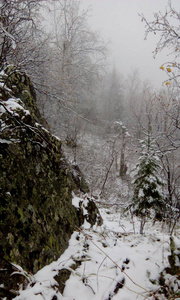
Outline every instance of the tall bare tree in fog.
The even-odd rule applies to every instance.
[[[81,117],[86,118],[90,118],[89,115],[93,116],[94,103],[93,103],[95,91],[98,84],[101,69],[103,65],[106,51],[106,47],[97,34],[90,30],[88,26],[88,11],[81,10],[80,2],[71,0],[59,0],[54,2],[54,5],[52,13],[54,22],[53,21],[54,36],[51,42],[51,44],[53,55],[53,60],[50,69],[49,76],[51,83],[54,81],[53,93],[55,106],[54,111],[55,112],[54,117],[56,120],[56,124],[52,124],[56,132],[65,130],[68,139],[74,139],[77,132],[77,126],[80,122]]]
[[[0,7],[0,62],[1,68],[8,64],[12,64],[16,67],[18,67],[32,75],[35,73],[35,67],[39,68],[43,60],[42,56],[40,56],[40,52],[42,48],[45,39],[40,30],[40,17],[39,10],[45,0],[1,0]]]

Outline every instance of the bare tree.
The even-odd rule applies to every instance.
[[[140,113],[136,113],[136,117],[142,133],[142,139],[144,133],[148,128],[148,124],[151,124],[151,129],[152,135],[157,147],[157,154],[159,158],[159,165],[161,165],[161,174],[158,175],[163,177],[164,184],[163,191],[164,203],[166,207],[164,211],[164,218],[168,223],[172,234],[174,227],[180,216],[180,206],[179,202],[180,196],[180,192],[178,187],[180,178],[179,171],[179,129],[175,125],[178,119],[174,111],[173,106],[172,100],[167,93],[161,92],[157,93],[151,93],[150,91],[146,91],[143,108]]]
[[[154,52],[154,56],[165,49],[168,51],[172,58],[171,61],[165,62],[163,66],[159,67],[167,73],[169,78],[166,82],[166,85],[169,85],[171,81],[173,86],[180,87],[180,73],[179,75],[180,67],[179,59],[180,57],[180,28],[179,24],[180,20],[180,16],[179,11],[173,8],[170,0],[169,0],[168,5],[164,13],[160,12],[154,14],[154,20],[149,22],[143,15],[141,15],[143,23],[145,21],[146,31],[145,39],[151,33],[158,35],[159,39],[157,46]]]
[[[177,222],[180,216],[180,192],[179,188],[180,178],[179,165],[180,143],[180,133],[179,129],[176,125],[179,121],[179,113],[177,116],[177,110],[174,110],[174,105],[172,99],[166,94],[161,93],[155,97],[156,101],[156,112],[154,112],[154,132],[160,155],[163,176],[165,184],[164,189],[164,196],[166,200],[167,212],[165,218],[169,225],[170,231],[172,233]]]
[[[43,0],[38,1],[30,0],[1,0],[0,7],[0,17],[1,15],[0,24],[0,32],[1,36],[0,41],[0,60],[1,66],[6,63],[12,63],[16,65],[23,65],[27,63],[25,59],[30,61],[30,59],[34,50],[34,45],[32,45],[32,34],[34,37],[37,30],[38,10],[43,1]]]
[[[53,21],[52,28],[54,28],[54,36],[51,43],[53,59],[49,73],[49,81],[53,88],[51,100],[54,104],[55,109],[54,122],[56,119],[56,124],[53,125],[55,131],[57,135],[61,132],[66,132],[69,136],[73,134],[69,133],[78,123],[81,117],[84,119],[91,116],[94,111],[94,96],[97,84],[98,84],[101,69],[105,58],[106,50],[105,46],[96,33],[92,32],[89,28],[87,23],[88,15],[88,11],[81,11],[80,2],[71,0],[58,0],[53,3],[52,17]],[[60,122],[57,122],[58,118]]]

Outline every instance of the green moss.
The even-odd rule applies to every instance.
[[[22,111],[17,118],[27,125],[33,126],[33,130],[27,126],[18,126],[18,122],[13,118],[6,114],[2,115],[3,120],[9,126],[9,130],[3,133],[2,138],[9,140],[12,138],[17,141],[9,144],[0,144],[0,206],[0,252],[3,257],[12,262],[19,264],[24,268],[30,271],[36,272],[37,270],[60,256],[66,248],[71,234],[76,226],[80,226],[83,221],[82,215],[72,204],[72,191],[80,189],[84,191],[88,189],[87,185],[82,175],[79,176],[79,181],[73,175],[72,169],[67,163],[63,155],[61,148],[61,142],[35,122],[42,121],[36,106],[34,89],[28,77],[24,74],[17,72],[11,67],[6,70],[8,78],[6,85],[12,89],[12,93],[23,101],[24,107],[29,110],[31,114],[30,118],[26,118]],[[88,209],[93,212],[89,220],[92,224],[96,222],[95,214],[96,212],[95,207],[91,204]],[[3,100],[5,100],[5,93]]]
[[[179,251],[176,252],[177,248],[176,250],[176,245],[174,241],[174,238],[172,237],[171,236],[170,241],[171,255],[168,256],[168,260],[169,260],[170,267],[169,267],[165,269],[167,273],[168,273],[172,275],[176,275],[179,280],[180,278],[180,269],[178,264],[177,266],[177,262],[180,261],[180,255]]]
[[[1,165],[0,176],[0,183],[1,187],[0,196],[2,205],[0,207],[0,224],[1,228],[0,239],[1,251],[8,260],[13,261],[20,264],[27,269],[33,271],[37,271],[37,265],[39,267],[46,264],[63,252],[67,246],[69,238],[75,225],[79,226],[79,221],[76,209],[71,205],[71,198],[72,186],[75,186],[70,172],[67,165],[62,166],[60,160],[57,165],[56,157],[52,154],[48,148],[41,148],[40,151],[35,148],[35,141],[31,136],[32,141],[24,139],[18,144],[1,145],[1,154],[0,161]],[[61,156],[60,149],[58,155]]]

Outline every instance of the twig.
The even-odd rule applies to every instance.
[[[120,269],[121,272],[135,285],[146,292],[148,295],[153,296],[152,292],[148,291],[148,290],[137,283],[119,266],[110,256],[95,243],[94,242],[92,239],[92,237],[88,234],[84,233],[82,229],[80,228],[78,228],[78,229],[97,249],[102,252],[105,256],[106,257],[119,269]]]

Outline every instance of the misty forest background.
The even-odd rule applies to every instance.
[[[166,219],[171,234],[180,216],[180,167],[179,163],[180,145],[180,133],[179,74],[180,32],[179,25],[180,17],[178,12],[172,7],[171,2],[164,6],[163,11],[154,15],[154,20],[146,20],[146,16],[141,15],[146,36],[152,33],[158,34],[159,40],[154,55],[166,49],[171,55],[172,60],[165,63],[159,68],[168,75],[160,90],[155,90],[149,81],[144,82],[140,80],[138,70],[133,70],[128,76],[124,76],[116,66],[108,63],[110,54],[108,42],[104,41],[98,33],[91,30],[89,25],[90,13],[82,8],[80,1],[70,0],[55,0],[51,1],[35,0],[14,1],[1,1],[0,8],[1,15],[0,24],[0,63],[1,69],[10,64],[24,72],[30,77],[36,90],[37,102],[39,108],[48,125],[50,132],[61,139],[63,143],[63,148],[67,158],[81,169],[89,185],[90,193],[97,201],[101,199],[108,205],[115,205],[121,208],[130,207],[130,211],[142,217],[141,230],[143,232],[143,225],[147,217]],[[153,215],[151,209],[154,209]]]

